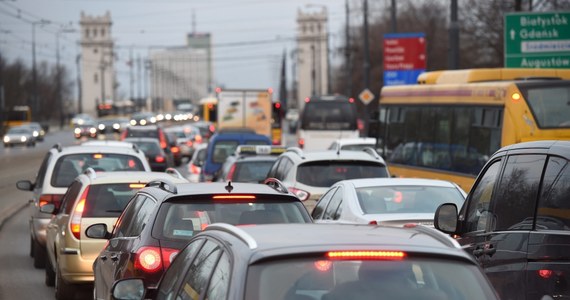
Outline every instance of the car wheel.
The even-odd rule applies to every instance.
[[[33,249],[33,253],[34,267],[38,269],[45,268],[46,252],[45,248],[38,244],[37,241],[34,241]]]
[[[69,300],[74,298],[75,294],[75,287],[65,282],[62,277],[57,267],[55,269],[55,298],[58,300]]]
[[[54,268],[51,264],[51,260],[47,259],[45,269],[45,282],[46,286],[50,286],[50,287],[55,285],[55,273]]]

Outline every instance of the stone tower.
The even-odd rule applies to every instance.
[[[328,79],[328,40],[327,11],[325,6],[321,11],[313,12],[304,12],[298,9],[297,20],[297,55],[298,109],[304,108],[304,99],[316,95],[322,95],[327,93]]]
[[[111,35],[111,26],[112,24],[110,12],[106,12],[104,16],[89,16],[82,12],[80,21],[81,31],[81,57],[82,75],[81,85],[82,95],[79,106],[83,112],[95,117],[97,114],[97,109],[98,105],[106,103],[112,103],[114,99],[114,86],[115,82],[113,42]]]

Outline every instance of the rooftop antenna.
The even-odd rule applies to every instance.
[[[233,186],[231,185],[231,181],[228,181],[227,187],[226,185],[225,188],[228,193],[231,193],[232,189],[233,191]]]

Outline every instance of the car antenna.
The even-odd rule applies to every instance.
[[[228,181],[227,187],[226,185],[225,188],[228,193],[231,193],[232,189],[233,191],[233,186],[231,185],[231,181]]]
[[[340,139],[339,139],[337,143],[336,152],[337,156],[340,155],[341,146]]]

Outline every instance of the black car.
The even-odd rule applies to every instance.
[[[240,145],[236,150],[235,154],[229,156],[220,169],[217,181],[248,182],[256,183],[263,182],[267,177],[267,175],[279,155],[286,151],[286,148],[282,146],[256,145]]]
[[[165,274],[156,290],[148,290],[145,296],[144,280],[130,279],[116,282],[113,288],[114,299],[208,299],[212,300],[233,299],[262,300],[266,299],[301,300],[341,300],[352,299],[359,300],[396,299],[401,300],[420,299],[425,300],[460,299],[465,300],[498,299],[488,281],[474,260],[470,257],[449,237],[423,226],[403,228],[361,225],[305,224],[278,224],[238,227],[225,224],[214,224],[191,240],[187,247],[180,253]]]
[[[166,152],[170,149],[165,150],[161,148],[158,140],[154,138],[127,138],[123,141],[137,145],[138,148],[143,151],[148,161],[152,171],[162,172],[169,168],[174,166],[173,158],[170,152]]]
[[[483,269],[502,299],[570,299],[570,141],[537,141],[511,145],[498,150],[489,160],[479,175],[459,213],[456,205],[450,203],[442,204],[435,213],[435,227],[447,233],[457,235],[457,241],[464,246],[466,251],[473,255]],[[546,295],[551,298],[541,298]]]
[[[277,180],[269,180],[267,185],[242,183],[230,184],[214,183],[180,184],[176,185],[166,182],[151,182],[137,193],[120,216],[112,233],[107,232],[106,224],[93,224],[86,231],[88,237],[109,239],[107,245],[96,259],[93,266],[95,278],[95,299],[109,299],[110,288],[115,280],[126,278],[143,278],[145,285],[151,288],[155,287],[163,273],[177,254],[188,242],[191,238],[213,223],[222,222],[232,224],[295,223],[312,223],[309,214],[299,199],[289,192]]]

